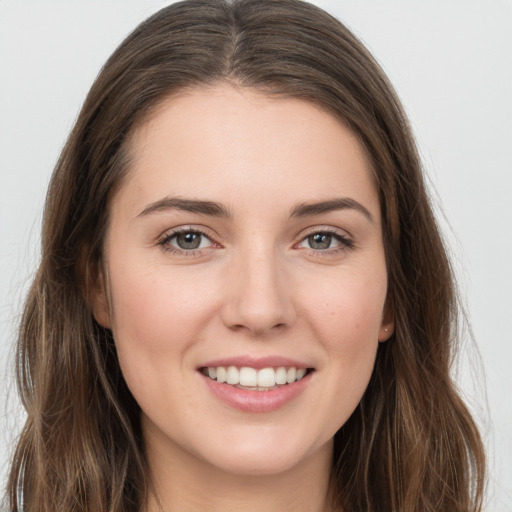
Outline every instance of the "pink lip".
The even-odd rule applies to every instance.
[[[208,361],[201,365],[201,367],[213,367],[224,366],[222,367],[234,366],[239,368],[244,367],[250,367],[256,369],[272,367],[282,367],[311,368],[312,366],[289,358],[278,356],[255,357],[249,356],[239,356],[237,357],[233,357]]]
[[[233,408],[246,412],[258,413],[274,411],[284,406],[290,402],[303,392],[311,381],[312,373],[308,373],[304,378],[293,383],[284,385],[268,391],[252,391],[238,388],[224,383],[220,383],[204,375],[200,374],[210,392],[217,398],[224,403]]]

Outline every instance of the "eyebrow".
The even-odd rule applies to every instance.
[[[148,205],[144,209],[137,217],[142,217],[153,213],[175,209],[209,216],[226,218],[231,216],[228,208],[221,203],[210,201],[186,199],[177,197],[166,197]],[[350,198],[335,198],[313,203],[301,203],[295,206],[291,211],[290,218],[297,218],[318,215],[333,211],[350,209],[355,210],[363,214],[370,222],[374,222],[374,218],[367,208],[360,203]]]
[[[290,217],[294,218],[317,215],[333,211],[349,209],[355,210],[363,214],[370,222],[374,222],[374,218],[367,208],[365,208],[362,204],[351,198],[336,198],[328,200],[312,203],[301,203],[293,208]]]
[[[145,216],[152,213],[174,209],[200,214],[217,217],[229,217],[230,215],[229,211],[226,206],[220,203],[209,201],[185,199],[177,197],[167,197],[148,205],[138,216],[139,217]]]

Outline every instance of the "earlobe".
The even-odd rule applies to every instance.
[[[394,323],[395,322],[391,321],[389,322],[383,323],[379,331],[378,341],[381,342],[386,342],[393,335],[394,331]]]
[[[90,283],[89,292],[89,300],[93,315],[96,321],[103,327],[109,329],[111,328],[109,303],[106,291],[106,285],[103,273],[101,270],[97,270],[94,280]]]
[[[383,318],[379,332],[378,339],[379,342],[385,342],[389,340],[394,333],[395,329],[394,315],[393,310],[394,308],[391,306],[389,296],[386,302]]]

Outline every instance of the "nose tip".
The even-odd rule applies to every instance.
[[[250,306],[245,302],[240,302],[235,306],[237,310],[235,320],[229,323],[230,328],[234,330],[246,330],[255,335],[261,335],[267,332],[279,330],[283,328],[289,323],[280,312],[281,307],[275,307],[269,303],[263,308],[256,308],[252,305]]]
[[[239,271],[234,273],[231,277],[228,296],[223,308],[223,320],[226,326],[233,330],[246,331],[256,336],[281,330],[292,324],[296,317],[293,301],[290,292],[290,287],[284,273],[280,273],[277,267],[271,259],[261,259],[253,264],[246,262]]]

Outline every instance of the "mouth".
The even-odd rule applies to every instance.
[[[292,366],[267,367],[258,369],[246,366],[241,367],[233,366],[212,366],[210,367],[201,367],[199,370],[201,374],[218,383],[226,384],[242,390],[253,391],[270,391],[290,385],[303,379],[305,376],[314,371],[314,368],[299,368]]]

